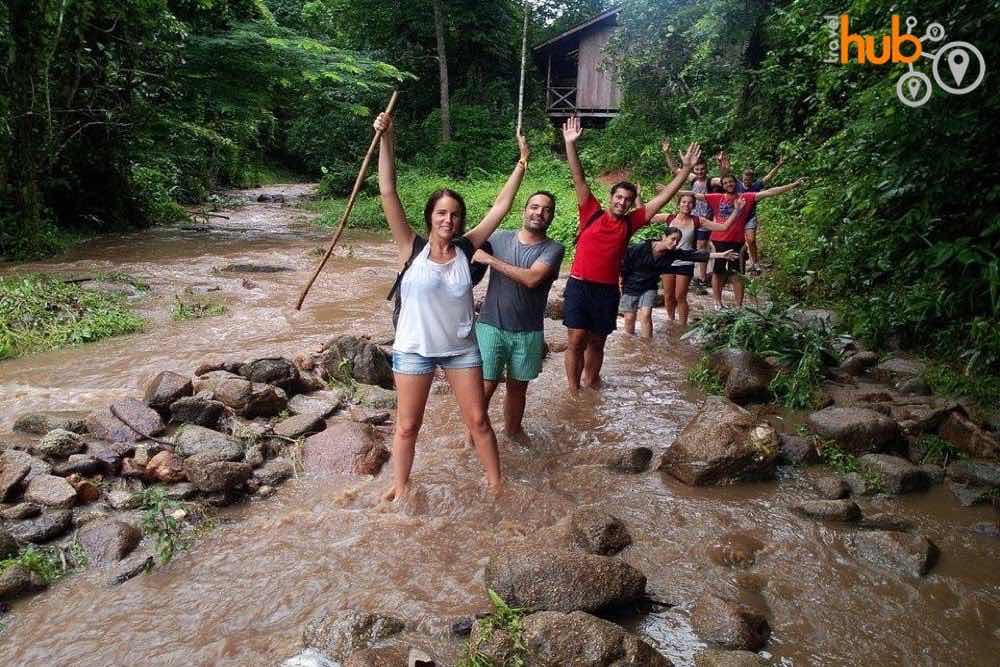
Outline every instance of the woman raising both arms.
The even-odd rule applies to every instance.
[[[422,423],[435,368],[442,368],[450,385],[492,493],[499,491],[502,479],[496,437],[489,420],[483,388],[481,356],[473,331],[474,312],[470,260],[507,215],[525,173],[529,152],[525,139],[519,136],[520,158],[489,212],[475,228],[465,231],[466,206],[460,194],[446,188],[431,194],[423,210],[427,237],[417,235],[408,224],[396,187],[392,118],[381,113],[373,124],[381,135],[378,177],[382,204],[403,269],[397,283],[401,302],[392,357],[397,403],[392,455],[393,487],[383,496],[388,502],[407,496],[416,442]]]
[[[709,219],[693,214],[697,201],[695,195],[689,193],[680,195],[677,214],[659,214],[653,217],[653,223],[664,223],[681,231],[681,238],[677,249],[692,251],[696,249],[696,241],[699,230],[704,230],[708,233],[715,231],[727,231],[736,219],[732,215],[723,223],[714,222]],[[668,319],[672,321],[678,320],[682,327],[686,327],[688,323],[689,307],[687,297],[689,288],[695,269],[693,262],[676,260],[671,266],[667,273],[662,275],[663,292]],[[737,208],[741,208],[742,202]]]

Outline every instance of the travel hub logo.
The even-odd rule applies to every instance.
[[[954,95],[964,95],[978,88],[986,75],[986,63],[980,50],[971,43],[963,41],[947,42],[932,52],[927,48],[944,40],[946,35],[944,27],[938,22],[929,23],[922,37],[912,34],[919,21],[911,16],[906,19],[906,33],[901,32],[900,16],[891,16],[890,34],[879,38],[869,35],[851,34],[848,15],[824,16],[830,39],[825,62],[844,64],[854,61],[860,64],[880,65],[890,63],[905,63],[909,70],[897,80],[896,95],[903,104],[916,108],[926,103],[933,94],[932,78],[914,66],[921,58],[930,59],[933,79],[941,90]]]

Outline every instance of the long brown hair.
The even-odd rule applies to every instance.
[[[454,199],[459,203],[460,222],[454,236],[461,236],[465,234],[466,214],[466,205],[463,197],[456,192],[448,188],[442,188],[432,193],[428,199],[424,209],[424,216],[427,233],[431,232],[431,218],[434,208],[439,200],[446,196]]]

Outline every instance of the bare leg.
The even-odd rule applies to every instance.
[[[742,274],[731,274],[730,279],[733,288],[735,297],[736,307],[739,308],[743,307],[745,285]]]
[[[625,332],[631,335],[635,335],[636,313],[634,312],[626,312],[623,314],[624,322],[624,328]]]
[[[585,351],[590,335],[587,330],[569,328],[567,349],[564,354],[564,362],[568,385],[571,391],[576,392],[580,389],[581,374],[583,370]]]
[[[415,445],[422,422],[428,396],[433,379],[433,373],[417,375],[394,373],[397,396],[397,408],[391,460],[393,475],[393,487],[382,497],[388,502],[405,496],[409,489],[409,479],[415,452]]]
[[[696,267],[697,276],[703,283],[706,279],[707,263],[697,263]],[[708,239],[698,239],[696,242],[696,249],[700,251],[706,251],[708,244]]]
[[[745,230],[745,240],[750,260],[751,266],[756,266],[758,263],[758,249],[756,241],[756,229]]]
[[[458,403],[465,425],[471,432],[477,455],[484,470],[487,482],[492,491],[498,491],[502,481],[499,456],[495,434],[490,423],[486,408],[486,402],[483,390],[482,371],[481,367],[461,369],[445,369],[446,376]]]
[[[686,275],[676,275],[674,295],[677,305],[677,316],[682,327],[686,328],[688,324],[689,308],[687,297],[691,277]]]
[[[680,277],[674,274],[666,274],[661,277],[665,302],[665,308],[667,313],[668,319],[674,321],[678,304],[675,293],[675,287],[676,279]]]
[[[712,287],[713,297],[717,308],[721,308],[723,306],[722,299],[722,292],[725,275],[713,272],[712,277]]]
[[[499,384],[499,381],[486,380],[484,379],[483,384],[486,407],[487,411],[488,411],[491,400]],[[469,430],[463,423],[464,433],[464,439],[466,446],[473,447],[474,443],[471,432]]]
[[[642,338],[651,338],[653,325],[651,316],[652,310],[651,308],[641,308],[638,313],[638,317],[640,325],[640,334]]]
[[[530,441],[523,430],[523,419],[526,403],[526,397],[528,385],[528,381],[515,380],[508,377],[506,384],[506,390],[504,406],[505,432],[510,438],[523,445],[529,445]]]
[[[590,332],[584,355],[583,385],[593,389],[599,389],[601,384],[600,373],[603,364],[604,352],[604,348],[606,341],[606,336],[599,336]]]

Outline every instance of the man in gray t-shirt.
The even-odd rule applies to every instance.
[[[492,254],[478,250],[472,259],[490,267],[490,282],[476,327],[476,335],[483,361],[484,387],[488,403],[502,378],[506,377],[505,422],[507,435],[525,445],[529,442],[522,425],[528,383],[540,373],[544,346],[543,321],[549,291],[558,274],[564,254],[563,245],[548,238],[546,232],[554,217],[555,199],[551,193],[541,191],[530,196],[524,209],[522,227],[516,231],[497,231],[489,238]]]

